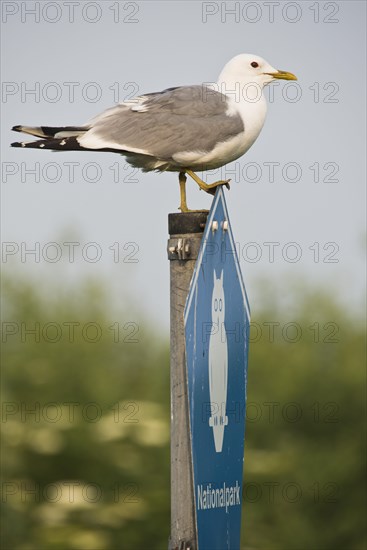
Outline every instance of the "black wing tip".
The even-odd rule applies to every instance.
[[[21,147],[23,146],[21,142],[14,142],[9,145],[12,147]]]
[[[21,132],[22,130],[21,131],[22,126],[20,125],[16,125],[12,127],[12,131]]]

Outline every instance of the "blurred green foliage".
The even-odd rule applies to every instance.
[[[105,550],[166,549],[170,526],[169,475],[169,360],[168,335],[156,334],[153,323],[127,312],[112,313],[111,298],[102,292],[102,283],[87,283],[77,288],[47,288],[13,278],[4,283],[3,318],[2,440],[3,444],[2,493],[2,548],[10,550]],[[327,296],[298,287],[298,299],[291,309],[273,301],[274,293],[269,295],[267,310],[255,312],[251,334],[246,437],[242,548],[268,550],[361,550],[365,548],[364,411],[364,332],[360,322],[354,322]]]

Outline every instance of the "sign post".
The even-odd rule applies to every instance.
[[[212,550],[239,550],[241,520],[247,369],[250,317],[249,307],[222,188],[218,188],[206,221],[204,234],[197,233],[192,238],[177,233],[177,240],[170,238],[169,253],[182,257],[177,263],[171,261],[171,502],[171,549]],[[194,260],[190,265],[183,263],[188,252]]]
[[[185,347],[184,310],[196,261],[199,251],[208,213],[179,213],[169,215],[168,223],[170,237],[168,243],[168,258],[170,262],[170,367],[171,407],[171,532],[169,546],[169,550],[196,550],[196,534],[194,500],[192,480],[192,468],[188,403]]]

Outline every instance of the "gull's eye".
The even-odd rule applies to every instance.
[[[260,65],[258,63],[254,61],[254,62],[251,63],[251,66],[254,68],[256,68]]]

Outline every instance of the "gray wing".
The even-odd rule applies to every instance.
[[[225,142],[244,130],[242,119],[238,114],[228,115],[228,100],[226,96],[204,86],[185,86],[164,90],[163,92],[147,94],[123,103],[106,111],[91,121],[87,132],[77,139],[83,147],[94,149],[107,148],[151,156],[169,161],[175,153],[193,151],[210,152],[218,142]]]

